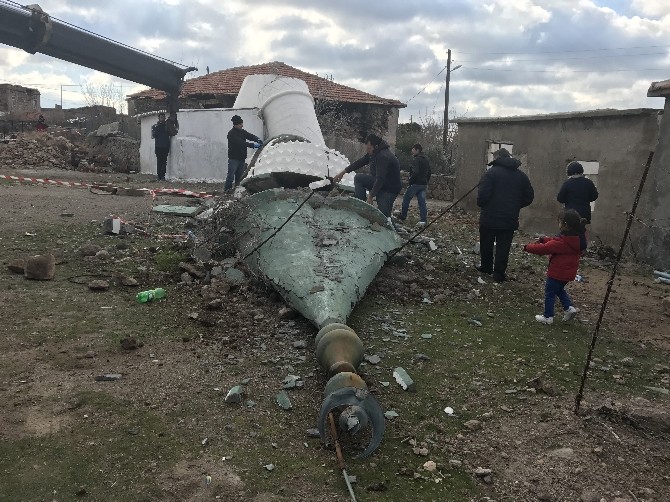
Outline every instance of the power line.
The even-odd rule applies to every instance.
[[[517,68],[511,69],[498,69],[490,68],[470,67],[464,66],[463,69],[482,71],[497,71],[508,72],[531,73],[599,73],[622,72],[658,71],[669,72],[668,68],[652,68],[630,69],[606,69],[600,70],[596,69],[582,70],[565,70],[561,69],[547,70],[526,70]]]
[[[443,69],[439,72],[419,91],[406,102],[407,105],[410,102],[425,90],[430,84],[434,82],[437,77],[447,68],[446,64]]]
[[[531,62],[535,61],[539,62],[548,61],[580,60],[598,59],[605,58],[615,58],[634,57],[652,55],[668,55],[668,51],[663,51],[661,52],[641,53],[620,55],[616,54],[608,55],[602,55],[583,57],[550,58],[544,58],[540,59],[536,58],[532,59],[520,59],[504,60],[500,58],[497,60],[507,62]],[[462,60],[459,62],[481,62],[481,60]]]
[[[501,55],[512,54],[525,55],[559,53],[569,53],[590,52],[603,51],[624,50],[637,49],[660,48],[669,48],[670,45],[649,45],[645,46],[620,47],[616,48],[603,48],[585,49],[567,50],[545,51],[519,52],[458,52],[461,54],[465,54],[474,55],[478,54],[487,55],[485,54],[494,55]]]

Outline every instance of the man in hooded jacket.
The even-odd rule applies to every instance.
[[[518,159],[513,158],[504,147],[494,153],[494,160],[489,163],[490,167],[480,180],[477,199],[477,204],[481,208],[479,224],[481,265],[475,268],[483,273],[491,274],[495,282],[503,282],[506,278],[506,272],[511,245],[514,233],[519,228],[519,214],[521,208],[529,206],[534,198],[534,191],[529,179],[526,174],[519,170],[521,163]],[[494,260],[494,243],[495,245],[495,263]]]
[[[413,145],[411,152],[413,156],[410,168],[410,175],[407,188],[403,199],[399,219],[403,221],[407,218],[409,206],[412,199],[416,196],[418,204],[420,216],[420,220],[417,226],[425,226],[427,222],[427,214],[426,191],[431,175],[430,163],[422,151],[422,146],[418,143]]]
[[[378,209],[388,218],[390,219],[394,202],[401,190],[402,186],[399,162],[397,158],[390,150],[388,144],[378,136],[371,134],[366,138],[366,155],[354,162],[332,179],[337,184],[346,173],[355,171],[369,164],[370,168],[370,174],[359,173],[355,175],[354,182],[355,196],[372,204],[373,198],[377,200]]]

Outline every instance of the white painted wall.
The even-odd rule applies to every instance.
[[[194,110],[181,110],[178,115],[180,129],[178,135],[172,138],[170,153],[168,160],[166,178],[171,179],[219,182],[225,181],[227,170],[227,133],[232,127],[231,119],[233,115],[240,115],[244,121],[244,129],[264,139],[263,126],[258,109],[196,109]],[[156,159],[154,151],[154,142],[151,138],[151,127],[157,120],[157,112],[141,116],[141,138],[140,151],[141,173],[156,175]],[[254,152],[249,149],[248,161]]]

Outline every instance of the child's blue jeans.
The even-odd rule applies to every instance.
[[[555,297],[558,297],[565,311],[566,310],[573,305],[569,296],[565,290],[566,282],[547,277],[545,285],[545,296],[544,317],[547,318],[554,317],[554,311]]]

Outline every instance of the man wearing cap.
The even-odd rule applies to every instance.
[[[477,199],[477,204],[481,208],[479,224],[481,265],[476,267],[482,273],[491,274],[495,282],[503,282],[506,278],[506,270],[514,232],[519,226],[519,217],[520,209],[531,204],[534,198],[534,191],[529,179],[526,174],[519,170],[520,161],[512,157],[507,149],[503,148],[495,152],[493,161],[489,163],[490,167],[480,180]],[[495,263],[494,260],[494,244],[495,246]]]
[[[225,190],[229,190],[238,185],[244,173],[246,164],[245,163],[247,156],[247,148],[260,148],[262,145],[262,140],[256,136],[248,132],[243,129],[243,119],[237,114],[232,117],[233,128],[227,133],[228,147],[228,170],[225,185]],[[246,140],[255,142],[251,143]]]
[[[402,186],[399,161],[389,148],[389,144],[377,135],[371,134],[366,137],[366,155],[352,163],[348,167],[333,178],[333,182],[338,183],[346,173],[355,171],[367,165],[370,165],[370,174],[359,173],[355,175],[354,180],[355,197],[365,201],[370,205],[376,199],[378,208],[386,217],[390,219],[394,202],[401,190]]]

